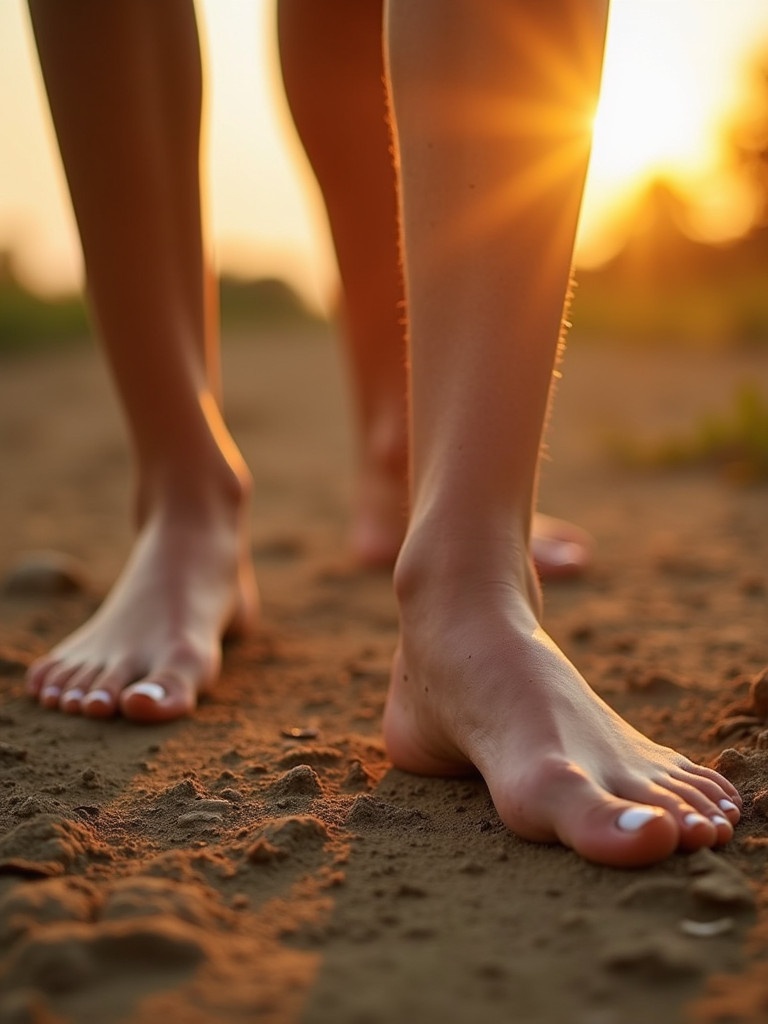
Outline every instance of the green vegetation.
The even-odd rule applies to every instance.
[[[268,278],[252,280],[224,276],[220,284],[220,307],[223,328],[299,325],[321,322],[319,316],[309,311],[302,299],[288,283],[280,279]]]
[[[87,338],[90,329],[83,301],[78,296],[69,296],[53,299],[43,299],[26,291],[10,278],[2,278],[0,282],[0,354],[27,351],[33,348],[51,347],[61,343],[70,344]]]
[[[753,384],[740,387],[725,415],[704,415],[688,436],[674,436],[651,442],[641,443],[624,439],[614,445],[615,452],[624,464],[649,468],[712,467],[729,481],[736,484],[749,484],[768,481],[768,398]]]
[[[80,296],[70,295],[53,298],[43,298],[26,290],[8,270],[10,260],[0,255],[0,356],[86,342],[93,334],[84,303]],[[301,299],[289,285],[280,280],[266,279],[252,281],[224,278],[221,283],[220,296],[222,321],[225,328],[258,328],[316,323],[320,320],[308,310]]]

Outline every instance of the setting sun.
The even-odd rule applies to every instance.
[[[580,233],[579,261],[585,264],[599,263],[621,244],[621,214],[652,180],[664,177],[680,188],[691,204],[692,230],[713,241],[737,236],[749,227],[752,211],[748,197],[723,164],[722,131],[743,100],[746,64],[768,43],[768,17],[764,14],[760,31],[756,4],[734,5],[725,19],[721,5],[682,0],[670,4],[617,2],[612,7],[604,70],[602,94],[594,125],[593,153]],[[746,21],[753,18],[751,37]]]
[[[691,230],[705,241],[740,236],[751,225],[755,201],[723,164],[722,129],[744,102],[746,69],[757,53],[768,50],[768,10],[764,0],[612,0],[601,102],[596,116],[593,155],[581,222],[578,263],[595,266],[622,246],[625,212],[654,178],[665,177],[681,190],[691,207]],[[211,104],[210,178],[213,231],[222,267],[246,274],[278,274],[287,278],[316,306],[323,306],[333,289],[334,264],[316,193],[309,189],[280,95],[271,4],[258,0],[200,0],[198,7],[208,43]],[[14,269],[26,283],[44,292],[78,287],[82,272],[77,238],[45,105],[24,5],[20,0],[0,3],[0,129],[4,157],[0,193],[0,247],[12,253]],[[509,111],[474,111],[477,125],[508,122]],[[531,189],[546,184],[538,172]],[[496,197],[503,206],[510,196]]]

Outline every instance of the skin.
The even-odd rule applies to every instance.
[[[729,839],[738,816],[739,796],[727,780],[640,736],[604,705],[542,631],[531,535],[537,465],[588,152],[586,121],[597,96],[606,14],[604,0],[444,0],[391,0],[387,27],[388,79],[396,127],[412,385],[406,402],[396,202],[379,90],[368,73],[380,51],[381,6],[352,0],[317,3],[284,0],[279,21],[284,78],[296,120],[326,197],[345,290],[344,319],[360,429],[360,491],[352,541],[363,563],[390,562],[406,534],[394,575],[402,628],[383,728],[393,763],[409,771],[441,775],[480,769],[505,823],[530,840],[562,841],[593,861],[632,866]],[[218,675],[222,634],[247,628],[257,604],[248,551],[249,475],[219,413],[216,318],[205,268],[198,160],[202,84],[194,11],[188,0],[30,1],[33,25],[84,250],[90,297],[128,422],[136,457],[138,539],[123,574],[94,618],[30,670],[29,690],[44,706],[100,718],[119,713],[139,721],[167,720],[189,712]],[[406,526],[406,455],[409,434],[411,513]],[[348,103],[349,121],[334,116],[340,97]],[[363,182],[373,182],[382,204],[372,203]],[[342,28],[353,25],[360,53]]]
[[[256,595],[248,549],[250,475],[222,420],[218,405],[218,343],[205,273],[198,159],[202,89],[200,57],[194,12],[187,0],[124,0],[107,4],[91,0],[61,6],[54,0],[31,0],[30,11],[85,258],[91,306],[125,412],[136,458],[138,539],[123,573],[95,617],[30,669],[29,690],[44,706],[104,718],[119,712],[139,721],[167,720],[190,712],[218,674],[222,632],[244,629],[254,614]]]
[[[523,0],[392,0],[388,8],[388,64],[399,151],[411,366],[412,512],[394,576],[402,626],[383,727],[393,763],[408,771],[441,775],[476,768],[483,774],[500,816],[513,831],[534,841],[560,841],[593,861],[620,866],[651,864],[678,848],[691,849],[727,841],[738,816],[738,795],[727,780],[642,737],[605,706],[544,632],[529,539],[538,460],[589,148],[589,115],[597,99],[607,12],[605,0],[553,0],[545,5]]]
[[[358,454],[357,493],[350,543],[360,565],[391,570],[406,532],[409,501],[408,468],[408,388],[404,286],[400,254],[397,186],[387,108],[382,33],[384,0],[278,0],[277,23],[283,84],[293,120],[322,193],[335,248],[342,285],[338,310],[357,422]],[[583,530],[562,520],[539,514],[534,517],[532,547],[539,577],[547,580],[568,578],[582,573],[590,561],[591,540]]]

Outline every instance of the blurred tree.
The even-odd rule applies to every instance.
[[[752,86],[744,108],[734,121],[726,140],[729,145],[737,172],[745,176],[756,195],[759,210],[755,223],[758,228],[768,228],[768,53],[756,60],[752,74]]]

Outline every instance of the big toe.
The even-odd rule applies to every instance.
[[[649,804],[621,799],[605,790],[587,774],[575,766],[562,766],[539,779],[540,785],[535,788],[537,812],[534,828],[528,831],[532,837],[541,836],[550,830],[562,843],[592,862],[617,867],[643,867],[660,861],[671,855],[681,844],[680,826],[674,815],[667,809]],[[714,842],[715,829],[709,826],[711,838]],[[507,822],[514,831],[516,824]]]
[[[119,704],[121,712],[125,717],[134,721],[147,723],[171,721],[192,714],[198,701],[196,687],[187,680],[172,677],[166,674],[159,674],[127,686],[121,693]]]
[[[676,850],[680,842],[679,829],[672,815],[662,808],[607,798],[602,802],[574,815],[564,826],[561,839],[588,860],[615,867],[642,867],[664,860]]]

